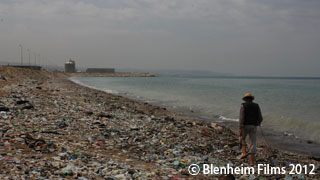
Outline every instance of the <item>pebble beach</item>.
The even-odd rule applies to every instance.
[[[223,125],[206,121],[198,121],[193,118],[181,117],[178,113],[143,102],[137,101],[75,84],[68,79],[74,75],[0,66],[0,74],[5,79],[0,81],[0,112],[0,179],[77,179],[81,180],[92,179],[102,180],[147,179],[181,180],[186,179],[273,179],[320,179],[320,158],[306,154],[298,154],[277,149],[267,144],[259,144],[256,159],[256,164],[267,164],[274,167],[285,167],[288,173],[292,164],[314,165],[314,174],[305,173],[293,174],[268,173],[252,174],[238,174],[234,173],[227,176],[218,174],[206,174],[191,175],[188,167],[192,164],[198,164],[201,169],[203,164],[212,164],[217,167],[223,166],[248,167],[248,159],[238,160],[240,153],[238,135]],[[132,74],[128,73],[120,76],[153,76],[149,74]]]

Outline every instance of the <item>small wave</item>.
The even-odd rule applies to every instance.
[[[231,121],[236,122],[240,121],[238,119],[228,118],[220,115],[218,118],[218,119],[226,121]]]
[[[93,89],[94,89],[101,90],[97,88],[86,84],[77,79],[74,78],[76,77],[70,77],[72,78],[67,78],[70,80],[75,83],[79,85]]]
[[[107,93],[114,94],[119,94],[119,92],[114,90],[107,89],[103,89],[102,87],[102,89],[92,86],[86,84],[77,79],[74,78],[76,77],[72,77],[68,79],[75,83],[80,85],[86,87],[97,90],[98,90],[102,91],[101,90]]]
[[[103,89],[104,92],[112,94],[119,94],[119,92],[114,90],[107,89]]]

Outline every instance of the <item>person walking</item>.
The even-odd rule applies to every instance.
[[[263,119],[260,108],[258,104],[253,102],[254,98],[255,97],[250,94],[252,93],[246,93],[241,99],[245,102],[241,104],[240,110],[239,125],[240,130],[239,131],[242,142],[241,146],[242,154],[240,158],[241,159],[245,158],[249,154],[250,155],[249,159],[249,163],[250,165],[254,165],[255,164],[256,142],[257,130],[257,126],[261,126],[260,125]],[[250,144],[248,151],[248,154],[247,153],[246,142],[246,138],[249,134]]]

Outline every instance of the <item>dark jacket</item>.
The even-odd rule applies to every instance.
[[[258,104],[257,103],[249,102],[245,102],[247,103],[242,103],[240,110],[240,115],[239,122],[240,128],[241,128],[246,125],[250,125],[259,126],[263,120],[260,108]]]

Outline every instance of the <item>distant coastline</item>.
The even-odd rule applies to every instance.
[[[156,76],[150,73],[117,73],[119,72],[115,73],[85,73],[79,72],[81,73],[66,73],[70,76],[75,77],[79,76],[86,77],[154,77]]]

